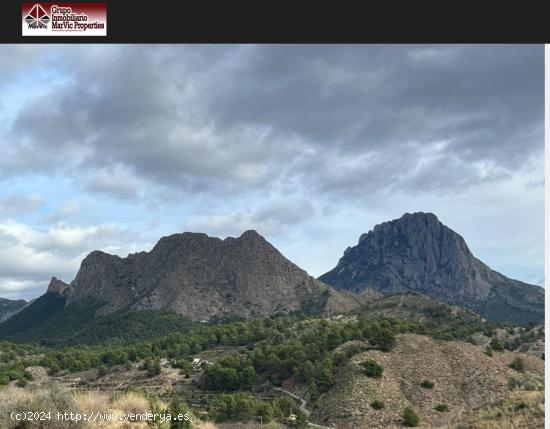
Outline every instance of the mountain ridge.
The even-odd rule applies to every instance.
[[[357,245],[346,249],[335,268],[320,276],[320,280],[336,288],[359,292],[367,287],[387,294],[409,290],[416,291],[447,302],[464,306],[490,319],[507,322],[525,324],[531,322],[540,323],[544,317],[544,294],[542,288],[511,279],[495,271],[473,256],[463,237],[441,223],[433,213],[405,213],[401,218],[379,224],[367,233],[361,234]]]
[[[173,311],[193,320],[201,320],[213,317],[258,317],[295,311],[318,311],[354,308],[367,297],[359,297],[347,292],[339,292],[312,277],[285,257],[256,231],[248,230],[239,237],[216,238],[206,234],[185,232],[162,237],[150,251],[130,254],[124,258],[95,250],[85,257],[74,280],[69,284],[53,277],[47,291],[65,297],[67,306],[97,304],[99,316],[121,310],[162,310]]]

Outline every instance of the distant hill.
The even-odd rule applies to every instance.
[[[370,300],[361,307],[360,313],[372,317],[392,317],[421,323],[430,324],[446,325],[450,323],[457,323],[461,324],[478,323],[483,319],[476,313],[459,306],[449,304],[416,292],[410,292],[399,292],[389,295],[382,295],[381,297]]]
[[[4,321],[20,310],[26,305],[29,304],[24,300],[11,300],[3,298],[0,298],[0,322]]]
[[[544,320],[544,293],[542,288],[511,279],[493,270],[473,256],[462,237],[441,223],[434,214],[428,213],[404,214],[398,219],[383,223],[361,236],[357,245],[347,249],[335,268],[321,276],[319,280],[340,289],[358,292],[368,288],[387,294],[403,291],[415,291],[450,303],[462,305],[489,319],[519,324],[540,323]]]

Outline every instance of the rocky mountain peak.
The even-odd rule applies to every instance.
[[[510,279],[494,271],[473,256],[462,236],[441,223],[433,213],[407,213],[398,219],[376,225],[371,231],[361,235],[357,245],[347,249],[335,268],[318,279],[332,286],[357,292],[367,288],[372,288],[387,293],[410,290],[420,292],[433,297],[479,310],[479,305],[498,300],[501,305],[497,308],[522,307],[521,312],[527,312],[524,304],[538,314],[534,317],[539,319],[543,300],[542,289]],[[526,314],[519,317],[522,319],[531,317]],[[483,312],[492,311],[488,306]]]
[[[70,287],[70,285],[63,282],[55,277],[52,277],[47,290],[48,293],[53,293],[59,295],[63,295]]]
[[[151,251],[131,254],[124,258],[97,251],[90,253],[83,261],[77,275],[70,286],[56,280],[51,283],[51,291],[61,291],[67,296],[68,304],[81,304],[97,306],[102,314],[122,309],[148,309],[171,310],[193,319],[207,319],[213,316],[263,316],[306,308],[319,310],[330,306],[348,308],[357,304],[356,298],[336,291],[313,278],[286,258],[256,231],[250,230],[237,237],[229,237],[223,240],[203,233],[184,232],[161,238]]]
[[[241,239],[255,241],[266,241],[264,237],[259,234],[256,230],[248,230],[244,232],[243,232],[239,238]]]

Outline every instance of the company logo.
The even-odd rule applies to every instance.
[[[23,3],[22,14],[23,18],[22,23],[22,36],[28,36],[106,36],[107,26],[106,7],[106,3],[74,3],[62,2],[52,3],[41,2],[37,3]]]
[[[25,21],[28,25],[28,29],[47,29],[47,26],[50,21],[50,18],[44,9],[40,4],[35,4],[25,18]]]

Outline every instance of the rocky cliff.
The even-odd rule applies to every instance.
[[[100,306],[99,315],[123,309],[142,309],[171,310],[195,320],[209,319],[214,316],[235,317],[257,317],[298,310],[316,312],[328,310],[341,311],[354,307],[360,299],[352,294],[339,292],[315,279],[291,262],[255,231],[247,231],[237,238],[230,237],[223,240],[200,233],[181,233],[162,238],[151,251],[132,254],[124,258],[97,251],[90,253],[83,261],[76,277],[70,285],[53,278],[48,291],[67,297],[67,307],[75,304]]]
[[[542,288],[511,279],[493,270],[472,255],[465,241],[461,236],[444,225],[431,213],[404,214],[398,219],[380,224],[361,236],[357,245],[346,250],[336,267],[318,279],[337,288],[358,292],[368,287],[386,294],[400,291],[413,290],[449,302],[465,306],[490,319],[517,323],[540,322],[544,319],[544,294]]]

